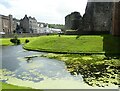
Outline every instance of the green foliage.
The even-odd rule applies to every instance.
[[[29,40],[27,39],[26,38],[25,43],[29,43]]]
[[[19,45],[20,44],[20,40],[19,40],[17,35],[15,35],[13,39],[10,39],[10,42],[14,43],[14,45]]]
[[[53,28],[60,29],[64,29],[64,25],[62,24],[49,24],[49,26],[48,24],[49,28]]]
[[[18,35],[14,35],[14,39],[17,39],[18,37]]]
[[[20,40],[16,38],[12,39],[10,39],[10,42],[14,43],[15,45],[19,45],[20,44]]]

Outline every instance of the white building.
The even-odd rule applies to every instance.
[[[52,28],[50,29],[51,33],[62,33],[61,29],[58,29]]]
[[[38,29],[37,33],[51,33],[50,30],[50,28],[49,28],[47,23],[38,22]]]

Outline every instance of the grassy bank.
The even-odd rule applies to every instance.
[[[29,89],[31,88],[17,86],[13,85],[0,82],[0,83],[2,87],[2,89]]]
[[[76,40],[76,36],[66,36],[62,35],[61,37],[55,36],[42,36],[37,38],[33,41],[29,43],[24,46],[25,49],[36,50],[40,51],[55,52],[72,53],[106,53],[104,52],[109,53],[115,53],[119,54],[120,52],[120,42],[118,42],[120,39],[120,37],[115,37],[108,35],[103,36],[97,35],[85,35],[81,36],[77,39]]]
[[[13,45],[14,45],[14,44],[10,42],[10,39],[12,38],[0,38],[0,45],[4,46]],[[20,39],[21,43],[25,43],[26,38],[27,39],[31,41],[35,39],[36,38],[38,37],[27,37],[25,38],[17,38]]]
[[[54,52],[65,52],[72,53],[87,52],[89,53],[96,52],[94,53],[99,52],[103,52],[103,37],[99,36],[82,36],[78,39],[76,39],[76,36],[60,36],[62,37],[54,36],[43,36],[39,37],[33,41],[29,43],[24,46],[25,49],[37,50],[41,51]]]
[[[96,86],[101,87],[110,86],[114,84],[115,85],[120,85],[119,71],[120,67],[120,57],[116,57],[112,58],[111,57],[107,57],[104,55],[81,55],[75,54],[77,55],[73,54],[55,54],[49,53],[51,54],[45,54],[41,56],[43,57],[47,57],[53,59],[57,59],[66,63],[68,71],[73,75],[77,75],[81,74],[83,78],[86,83],[92,86]]]

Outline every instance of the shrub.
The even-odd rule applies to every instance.
[[[16,43],[16,39],[10,39],[10,42],[15,43]]]
[[[14,38],[9,40],[11,41],[10,42],[14,43],[15,45],[19,45],[20,44],[20,40],[16,37],[18,36],[14,36]]]
[[[30,41],[27,39],[26,38],[25,43],[28,43]]]
[[[17,45],[21,44],[20,43],[20,39],[17,39]]]

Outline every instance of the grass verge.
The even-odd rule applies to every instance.
[[[25,87],[16,86],[14,85],[8,84],[1,82],[0,83],[2,87],[2,89],[31,89],[27,87]]]

